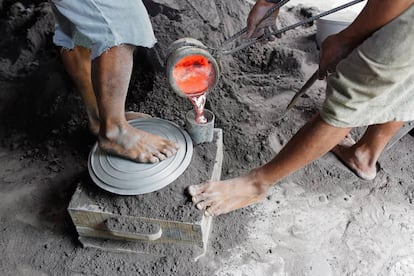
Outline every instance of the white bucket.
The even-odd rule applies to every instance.
[[[338,12],[321,18],[316,21],[317,32],[316,35],[316,41],[319,48],[325,38],[330,35],[335,34],[341,31],[351,24],[358,14],[353,12]]]

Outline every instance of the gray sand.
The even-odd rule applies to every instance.
[[[381,169],[374,181],[363,181],[341,167],[329,154],[287,177],[272,189],[266,199],[261,203],[215,218],[206,256],[194,262],[186,250],[162,257],[139,254],[122,254],[81,247],[74,227],[67,212],[68,204],[77,184],[87,177],[87,156],[95,140],[87,131],[85,111],[73,85],[62,68],[57,49],[52,45],[53,21],[47,0],[26,0],[18,4],[10,0],[4,0],[0,2],[2,40],[0,44],[0,247],[3,251],[0,266],[0,275],[414,275],[414,210],[412,205],[414,196],[413,137],[408,134],[380,157]],[[315,25],[298,28],[265,45],[257,45],[221,59],[222,73],[218,87],[207,97],[207,108],[216,114],[216,127],[223,129],[224,145],[223,179],[239,175],[270,160],[302,125],[316,114],[324,98],[324,82],[319,80],[282,121],[276,120],[292,97],[317,67],[318,53],[315,42]],[[137,49],[134,68],[127,100],[127,109],[144,112],[183,125],[186,111],[192,108],[190,101],[177,96],[168,87],[163,66],[165,51],[172,42],[183,37],[193,37],[213,47],[245,26],[245,21],[251,5],[245,0],[225,1],[212,0],[204,1],[145,0],[159,43],[155,49]],[[278,24],[285,26],[318,11],[311,7],[283,8]],[[353,134],[358,137],[363,129],[356,129]]]
[[[197,222],[201,220],[202,212],[196,209],[185,192],[189,184],[194,182],[201,183],[211,178],[217,148],[214,143],[206,143],[194,146],[193,154],[189,168],[171,184],[157,191],[147,194],[132,196],[120,196],[103,191],[88,181],[83,186],[87,195],[89,204],[95,204],[99,207],[101,211],[120,215],[140,217],[146,217],[170,221],[193,222]]]

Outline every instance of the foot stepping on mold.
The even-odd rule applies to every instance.
[[[181,250],[191,250],[195,259],[205,254],[213,218],[207,216],[194,206],[185,191],[188,186],[210,180],[219,180],[221,176],[223,153],[222,129],[214,129],[214,138],[212,142],[194,145],[190,164],[178,178],[162,188],[152,192],[136,195],[119,195],[111,193],[99,188],[90,178],[81,179],[68,207],[69,213],[79,236],[79,240],[84,247],[90,247],[108,251],[123,252],[164,256],[177,248]]]

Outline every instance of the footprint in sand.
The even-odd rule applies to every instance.
[[[397,261],[390,266],[383,274],[383,275],[394,276],[414,276],[414,256],[407,256]]]

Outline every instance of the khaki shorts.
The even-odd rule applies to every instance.
[[[356,127],[395,121],[409,121],[414,120],[414,29],[414,5],[413,5],[401,15],[377,31],[355,50],[345,59],[338,64],[336,73],[330,76],[327,81],[326,98],[320,113],[322,118],[326,123],[338,127]]]

